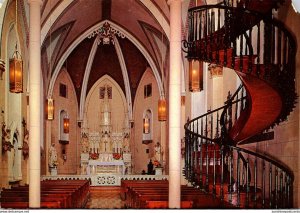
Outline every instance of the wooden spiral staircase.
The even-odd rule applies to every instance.
[[[234,94],[229,94],[228,99],[223,107],[218,108],[187,122],[185,126],[185,164],[184,175],[194,186],[214,195],[222,200],[230,203],[239,208],[293,208],[293,175],[291,171],[273,158],[238,147],[238,145],[287,119],[287,117],[294,108],[296,98],[295,87],[295,41],[284,25],[272,17],[272,10],[277,8],[284,2],[280,0],[225,0],[222,4],[201,6],[189,9],[189,31],[188,40],[183,40],[183,49],[187,54],[186,59],[202,61],[233,69],[241,80],[242,84]]]

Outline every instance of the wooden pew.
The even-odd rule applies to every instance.
[[[90,182],[87,180],[49,180],[41,182],[41,208],[83,208],[87,201],[90,194]],[[29,195],[29,190],[28,186],[20,186],[18,187],[14,187],[11,189],[4,189],[1,193],[1,207],[6,208],[28,208]],[[11,202],[15,200],[17,202]]]

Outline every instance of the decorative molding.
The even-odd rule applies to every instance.
[[[97,44],[100,45],[101,43],[104,44],[108,44],[112,43],[114,46],[115,42],[114,39],[115,35],[117,35],[122,38],[124,38],[126,37],[123,33],[116,29],[112,27],[111,27],[110,23],[106,21],[106,22],[103,23],[99,28],[95,30],[90,34],[88,36],[89,39],[97,35]]]
[[[219,65],[213,64],[209,64],[208,67],[209,72],[210,70],[211,78],[217,77],[219,77],[223,76],[223,67]]]

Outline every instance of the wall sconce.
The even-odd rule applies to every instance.
[[[194,60],[190,60],[189,63],[189,91],[194,92],[200,91],[203,90],[203,63],[200,61]]]
[[[146,115],[144,119],[143,120],[143,133],[145,134],[149,134],[150,132],[150,120],[147,115]]]
[[[70,118],[66,117],[64,118],[63,119],[63,132],[65,133],[69,133],[69,119]]]
[[[54,118],[54,100],[52,98],[48,98],[47,101],[46,105],[47,107],[46,111],[47,115],[47,119],[49,120],[53,120]]]
[[[18,51],[17,49],[17,45],[16,43],[15,50],[15,51],[12,57],[9,61],[9,67],[10,85],[10,92],[15,93],[22,93],[23,91],[23,63],[21,55]]]
[[[3,74],[5,71],[5,62],[4,61],[0,59],[0,80],[3,80]]]
[[[167,117],[166,101],[165,98],[161,98],[160,100],[159,98],[158,105],[158,120],[161,121],[166,121]]]

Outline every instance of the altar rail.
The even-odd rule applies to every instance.
[[[47,176],[42,176],[41,180],[90,180],[91,186],[121,186],[121,180],[168,180],[170,176],[166,175],[125,175],[105,174],[100,174],[96,175],[67,175]]]

